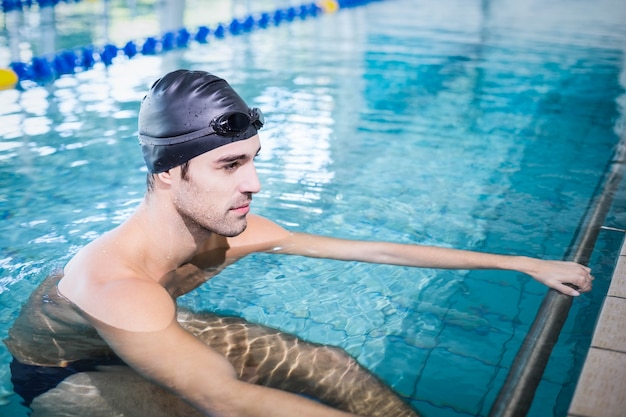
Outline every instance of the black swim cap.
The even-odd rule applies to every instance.
[[[164,172],[206,152],[229,143],[250,138],[263,126],[263,116],[259,109],[251,109],[226,81],[207,72],[201,71],[177,70],[166,75],[154,83],[142,102],[139,113],[139,138],[147,168],[152,173]]]

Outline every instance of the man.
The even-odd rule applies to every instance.
[[[97,403],[99,408],[113,407],[102,414],[147,415],[188,415],[196,413],[213,416],[407,416],[416,415],[402,400],[340,349],[310,344],[268,328],[252,325],[240,319],[177,311],[175,299],[202,284],[230,264],[251,253],[262,252],[432,268],[518,270],[572,297],[591,289],[591,270],[579,264],[394,243],[354,241],[290,232],[264,218],[249,213],[252,195],[261,189],[253,161],[261,148],[257,130],[264,126],[260,109],[250,109],[225,80],[205,72],[180,70],[168,74],[154,84],[142,102],[139,117],[139,136],[148,173],[148,190],[142,203],[124,223],[81,249],[59,275],[48,278],[29,300],[6,342],[14,357],[13,375],[17,390],[42,409],[64,408],[63,413],[83,414]],[[74,374],[50,392],[63,392],[62,396],[50,397],[48,385],[35,392],[22,388],[48,368],[58,370],[52,387],[67,375]],[[84,398],[92,398],[94,403],[84,404]]]

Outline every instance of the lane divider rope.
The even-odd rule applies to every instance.
[[[324,0],[317,2],[304,4],[262,13],[257,16],[250,15],[239,19],[234,17],[229,24],[220,23],[214,28],[202,25],[192,32],[184,27],[176,31],[169,31],[158,37],[147,37],[141,44],[131,40],[120,47],[111,43],[99,47],[85,46],[46,55],[33,57],[30,62],[11,62],[8,69],[0,69],[0,90],[13,88],[24,89],[33,86],[48,84],[62,76],[89,70],[100,63],[107,67],[122,57],[130,59],[138,55],[158,55],[172,50],[187,48],[192,41],[201,44],[207,44],[211,36],[216,41],[230,35],[235,36],[247,33],[257,29],[263,29],[285,23],[312,18],[324,13],[332,13],[342,9],[359,6],[372,2],[374,0]],[[29,0],[2,0],[3,11],[21,10],[23,6],[31,7],[33,2]],[[38,0],[39,5],[49,7],[58,4],[60,0]]]

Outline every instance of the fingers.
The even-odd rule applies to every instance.
[[[584,271],[583,276],[583,280],[582,285],[579,286],[579,290],[582,292],[586,292],[591,291],[592,287],[592,283],[595,278],[591,273],[591,269],[588,267],[583,266]]]
[[[578,296],[582,293],[591,291],[594,278],[589,267],[570,261],[548,261],[539,261],[539,267],[531,276],[540,282],[564,294],[572,296]]]
[[[570,285],[575,287],[574,291],[569,290],[563,291],[564,293],[575,296],[580,295],[580,293],[590,292],[592,288],[592,283],[595,278],[591,273],[591,269],[588,267],[582,265],[578,265],[580,269],[579,273],[575,280],[574,279]]]
[[[587,292],[591,291],[592,287],[592,282],[595,278],[594,279],[593,275],[589,274],[588,277],[585,278],[581,286],[579,286],[579,291],[582,292]]]
[[[556,285],[555,289],[561,292],[561,293],[575,297],[581,295],[581,293],[577,290],[566,284],[561,284],[557,286]]]

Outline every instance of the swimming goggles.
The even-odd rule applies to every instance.
[[[245,132],[251,126],[258,130],[264,125],[264,117],[262,111],[258,108],[251,108],[248,113],[235,111],[226,113],[216,117],[210,122],[208,127],[203,129],[177,136],[166,138],[162,138],[154,137],[142,134],[139,134],[140,143],[146,145],[172,145],[187,142],[196,139],[215,134],[227,137],[235,137]]]
[[[232,112],[226,113],[213,119],[210,124],[216,134],[223,136],[236,136],[247,130],[251,124],[258,130],[264,125],[264,116],[259,108],[251,108],[248,114],[241,112]]]

